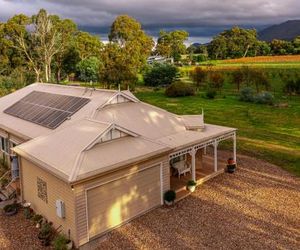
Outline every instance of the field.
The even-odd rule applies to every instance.
[[[137,92],[136,94],[139,99],[146,102],[160,107],[172,112],[179,114],[200,114],[203,107],[205,114],[205,122],[210,123],[238,128],[238,152],[261,158],[278,165],[300,176],[300,97],[294,97],[286,102],[290,103],[288,108],[277,108],[270,106],[240,102],[237,96],[230,94],[211,100],[203,98],[203,93],[199,93],[195,96],[191,97],[173,98],[167,98],[162,91],[155,92],[144,89]]]
[[[247,66],[253,68],[258,68],[265,71],[269,80],[271,84],[269,91],[276,95],[281,95],[285,84],[285,81],[282,79],[296,79],[300,78],[300,55],[292,55],[288,56],[274,56],[252,57],[242,58],[238,59],[220,60],[216,60],[203,62],[198,65],[205,70],[216,71],[225,74],[225,82],[224,89],[231,90],[235,90],[235,86],[231,82],[231,73],[236,70],[244,66]],[[180,68],[181,76],[184,81],[190,81],[189,77],[190,73],[196,66],[184,66]]]

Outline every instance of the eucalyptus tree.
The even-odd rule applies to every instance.
[[[51,79],[52,65],[55,56],[65,51],[70,39],[71,34],[76,28],[71,20],[61,20],[57,15],[49,15],[43,8],[37,14],[30,17],[23,14],[17,15],[8,20],[5,26],[6,34],[10,42],[10,46],[20,51],[25,56],[28,66],[34,70],[36,77],[36,81],[44,80],[48,83]]]
[[[186,47],[184,43],[188,38],[189,34],[189,33],[183,30],[176,30],[168,32],[164,31],[160,31],[156,47],[156,53],[162,56],[168,57],[173,57],[175,61],[176,61],[180,60],[181,56],[181,55],[186,53]]]
[[[75,37],[75,47],[78,53],[81,60],[84,60],[90,57],[99,57],[101,51],[103,47],[103,45],[101,41],[99,36],[92,35],[86,32],[78,31]]]
[[[151,53],[154,43],[151,37],[146,34],[142,29],[141,25],[138,21],[131,17],[126,15],[121,15],[116,18],[111,27],[109,35],[109,43],[106,45],[101,53],[102,68],[101,69],[100,75],[103,81],[110,85],[113,84],[123,84],[128,85],[136,82],[138,73],[143,69],[146,64],[146,60]]]

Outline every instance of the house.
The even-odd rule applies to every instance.
[[[61,226],[62,230],[71,237],[77,247],[85,247],[90,242],[116,227],[121,225],[146,212],[163,204],[163,194],[171,188],[180,194],[185,191],[186,181],[190,179],[200,182],[223,171],[225,165],[218,162],[218,142],[229,139],[233,141],[233,157],[236,158],[236,129],[208,124],[204,123],[203,113],[199,115],[187,115],[179,116],[140,101],[129,91],[107,90],[49,84],[36,83],[28,86],[0,99],[0,130],[2,157],[7,158],[12,170],[10,185],[14,185],[21,200],[31,204],[31,208],[51,221],[55,227]],[[188,163],[183,175],[176,173],[172,167],[177,162]],[[205,152],[210,146],[213,150],[212,164],[207,166]]]
[[[167,58],[162,56],[156,55],[155,56],[151,56],[147,58],[147,64],[152,65],[150,64],[159,63],[169,63],[173,64],[174,63],[174,59],[172,58]]]

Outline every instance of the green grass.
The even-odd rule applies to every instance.
[[[203,94],[200,93],[193,97],[171,98],[167,98],[162,91],[155,92],[144,89],[136,93],[137,97],[141,100],[160,107],[177,114],[200,114],[203,107],[205,114],[205,122],[215,124],[238,128],[238,152],[264,159],[272,163],[276,164],[293,173],[300,176],[300,97],[294,97],[289,101],[289,108],[279,108],[263,105],[240,102],[237,96],[233,95],[226,95],[226,98],[217,97],[216,99],[210,100],[203,98]]]

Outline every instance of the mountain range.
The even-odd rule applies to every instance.
[[[295,37],[300,36],[300,20],[290,20],[283,23],[271,26],[262,30],[258,33],[259,39],[265,41],[272,41],[273,39],[288,40],[293,40]]]

